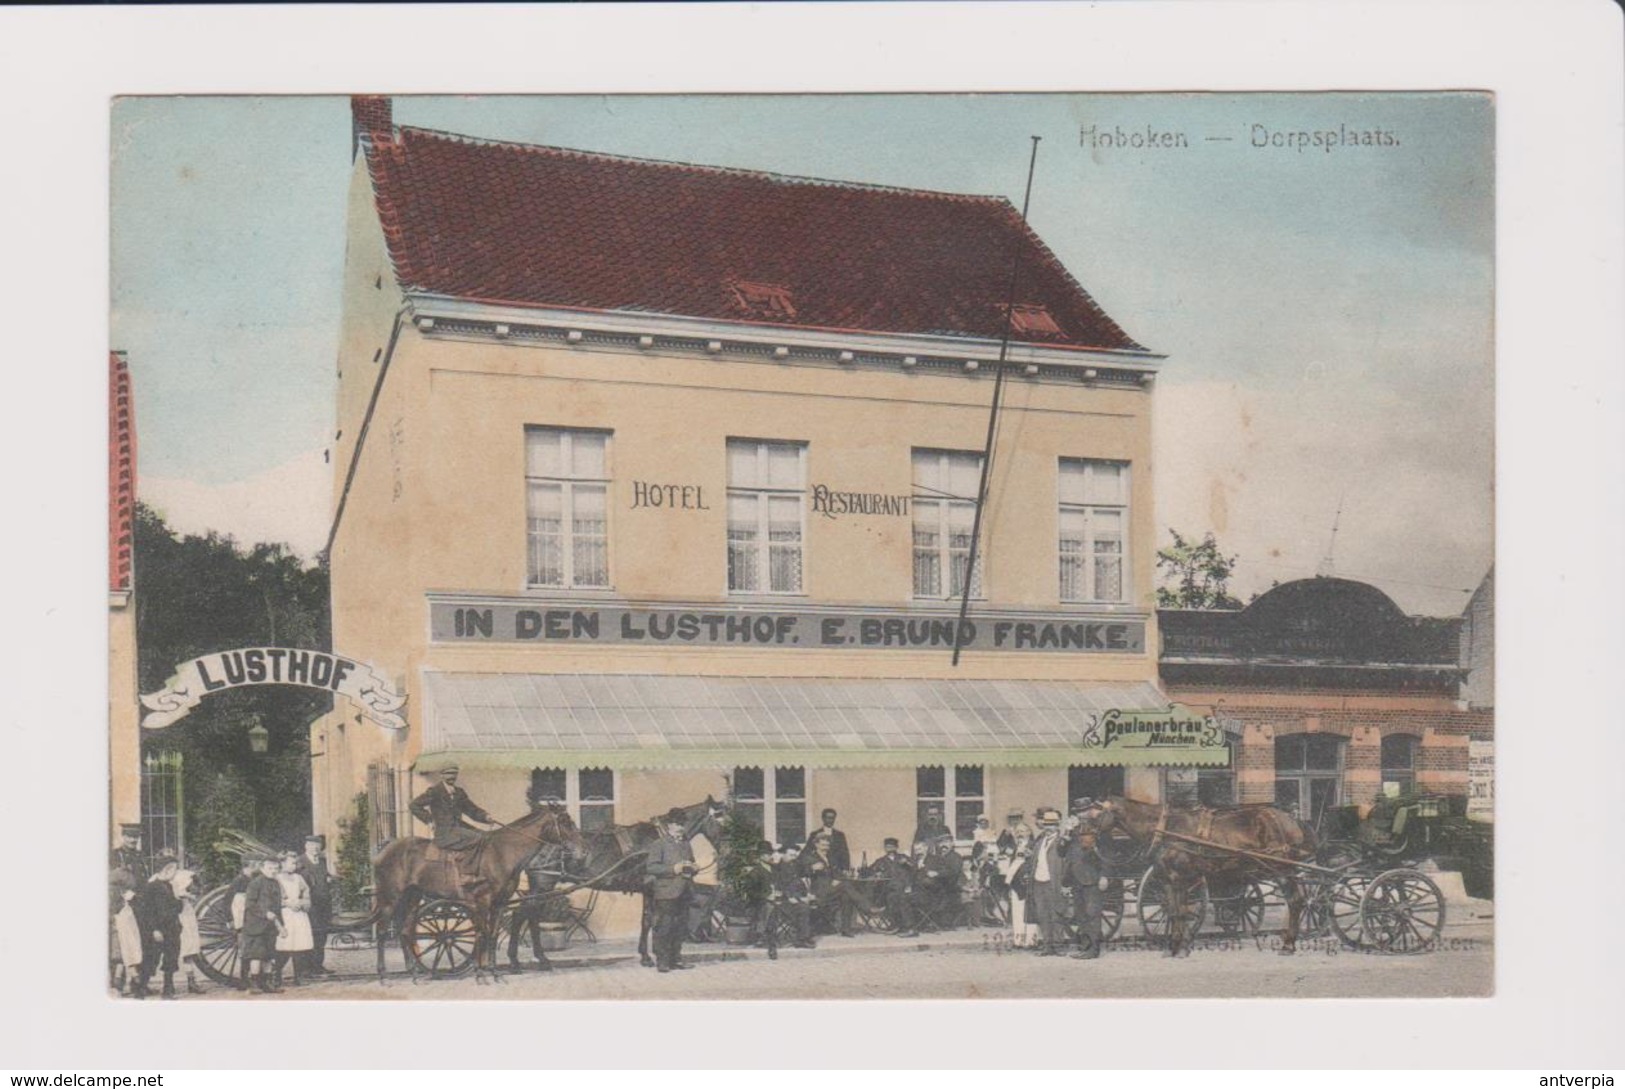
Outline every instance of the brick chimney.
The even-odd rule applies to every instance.
[[[352,160],[360,143],[361,138],[376,133],[393,134],[392,99],[386,96],[364,95],[351,95],[352,127]]]

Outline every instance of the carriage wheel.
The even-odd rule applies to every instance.
[[[1430,878],[1416,870],[1395,869],[1373,878],[1362,895],[1360,911],[1364,941],[1371,947],[1383,953],[1415,953],[1432,951],[1442,930],[1445,919],[1445,905],[1441,891]]]
[[[231,910],[232,893],[230,886],[220,886],[204,894],[195,905],[199,933],[200,951],[197,958],[198,967],[212,980],[223,985],[236,985],[238,969],[238,934],[232,927]]]
[[[1259,882],[1250,878],[1245,880],[1233,890],[1233,894],[1222,896],[1214,895],[1212,901],[1215,922],[1224,934],[1231,937],[1256,935],[1262,927],[1265,908],[1265,893]]]
[[[406,921],[405,942],[407,954],[418,967],[436,976],[459,976],[474,968],[478,958],[480,935],[468,906],[460,901],[434,899],[426,901],[415,909]]]
[[[1172,930],[1172,921],[1168,912],[1168,888],[1165,875],[1155,866],[1151,866],[1139,881],[1138,912],[1142,930],[1146,937],[1154,941],[1167,941]],[[1183,929],[1187,940],[1196,937],[1206,919],[1209,905],[1208,887],[1204,879],[1197,878],[1187,884]]]
[[[1116,935],[1121,926],[1125,908],[1125,883],[1122,879],[1111,878],[1103,895],[1102,916],[1102,941],[1110,940]]]
[[[1332,929],[1343,943],[1352,948],[1360,948],[1363,941],[1362,911],[1361,906],[1363,896],[1370,883],[1370,875],[1346,874],[1332,884],[1325,894],[1327,912]]]

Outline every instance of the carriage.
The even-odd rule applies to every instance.
[[[1255,850],[1160,826],[1151,840],[1122,833],[1101,837],[1100,851],[1112,880],[1104,923],[1109,937],[1119,927],[1127,901],[1133,899],[1146,937],[1169,942],[1176,928],[1186,937],[1195,936],[1210,921],[1220,934],[1232,937],[1259,933],[1267,908],[1284,903],[1292,884],[1304,895],[1296,937],[1334,937],[1350,948],[1388,954],[1428,952],[1436,948],[1447,916],[1443,892],[1422,867],[1456,863],[1464,853],[1485,872],[1491,870],[1487,832],[1441,822],[1449,803],[1440,796],[1422,796],[1375,805],[1363,820],[1352,807],[1327,825],[1328,838],[1321,840],[1313,858],[1291,858],[1274,851]],[[1159,855],[1163,844],[1171,844],[1188,856],[1235,863],[1197,877],[1174,877]],[[1179,896],[1171,895],[1170,881],[1180,880]]]

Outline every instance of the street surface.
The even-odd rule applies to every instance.
[[[328,961],[344,975],[275,995],[246,996],[214,985],[204,998],[262,1002],[345,999],[703,999],[1323,997],[1431,997],[1484,996],[1493,993],[1493,950],[1489,920],[1448,927],[1442,948],[1428,954],[1385,956],[1349,951],[1330,938],[1304,942],[1295,956],[1279,956],[1275,934],[1240,940],[1207,939],[1187,958],[1173,960],[1134,940],[1116,942],[1100,960],[1041,957],[1002,946],[1002,931],[968,930],[907,940],[883,935],[821,938],[817,950],[785,950],[772,962],[761,949],[702,945],[685,947],[697,968],[665,974],[641,967],[626,943],[602,943],[555,954],[556,969],[504,974],[500,983],[478,983],[471,977],[413,982],[392,974],[382,986],[371,976],[372,950],[344,951]]]

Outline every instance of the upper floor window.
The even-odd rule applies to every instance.
[[[728,589],[734,593],[802,593],[806,448],[803,444],[731,439],[727,442],[728,494]]]
[[[607,534],[608,432],[535,427],[526,429],[528,584],[534,587],[563,588],[607,588],[609,584]]]
[[[918,598],[958,598],[963,596],[970,555],[982,461],[980,454],[925,450],[913,451],[913,568],[914,596]],[[971,597],[983,598],[984,555],[978,554],[975,572],[971,576]]]
[[[1129,463],[1116,461],[1061,459],[1059,479],[1059,564],[1060,600],[1065,601],[1120,602],[1128,600],[1127,546],[1128,542]]]

